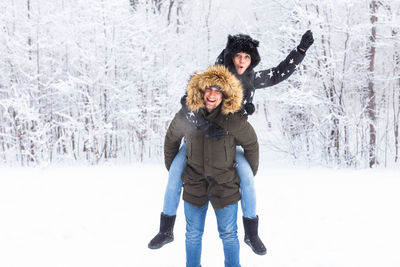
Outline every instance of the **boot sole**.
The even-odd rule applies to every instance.
[[[244,241],[252,250],[255,254],[260,255],[264,255],[268,252],[266,250],[261,252],[258,251],[254,249],[254,247],[252,246],[250,241],[244,240]]]
[[[162,248],[163,246],[167,244],[172,242],[173,241],[175,240],[172,238],[170,239],[168,239],[163,242],[157,246],[151,246],[149,243],[148,247],[149,249],[153,249],[153,250]]]

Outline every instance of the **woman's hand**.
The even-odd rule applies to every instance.
[[[311,31],[312,30],[308,30],[308,31],[304,33],[301,39],[300,43],[297,48],[300,52],[305,53],[308,49],[313,43],[314,42],[313,35]]]

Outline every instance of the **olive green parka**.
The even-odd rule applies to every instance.
[[[243,116],[235,112],[241,109],[243,94],[240,81],[222,65],[215,65],[202,72],[193,74],[188,85],[186,103],[189,111],[199,111],[203,113],[207,120],[221,126],[225,131],[225,135],[218,139],[207,137],[204,132],[195,128],[186,118],[182,109],[177,113],[168,128],[164,144],[165,166],[169,168],[179,149],[182,139],[185,137],[187,165],[184,170],[182,177],[184,189],[183,194],[183,199],[194,206],[202,207],[210,200],[215,210],[235,203],[240,200],[239,186],[240,181],[235,169],[236,144],[240,144],[244,150],[244,154],[250,165],[255,176],[258,168],[259,154],[259,148],[256,134],[252,127]],[[224,98],[221,104],[210,113],[206,112],[203,97],[205,88],[217,85],[222,89]]]

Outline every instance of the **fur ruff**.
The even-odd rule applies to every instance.
[[[189,111],[193,111],[195,112],[202,108],[205,108],[203,97],[206,88],[216,84],[221,87],[224,97],[222,104],[221,112],[225,115],[239,111],[242,105],[243,95],[243,91],[241,83],[224,65],[214,65],[209,67],[204,72],[195,73],[190,79],[187,88],[186,104]]]

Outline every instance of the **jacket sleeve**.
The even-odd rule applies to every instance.
[[[244,155],[251,167],[254,175],[257,173],[259,164],[259,146],[256,133],[250,123],[248,122],[244,119],[242,119],[241,124],[239,129],[235,135],[235,137],[242,147],[243,147],[244,151]]]
[[[297,69],[299,64],[301,63],[305,56],[306,55],[301,53],[296,50],[290,52],[288,56],[276,67],[265,70],[255,72],[254,81],[254,87],[257,89],[263,88],[275,85],[285,80]]]
[[[184,131],[185,127],[184,122],[184,118],[182,110],[177,113],[176,114],[174,118],[171,122],[169,126],[165,137],[164,144],[164,155],[165,165],[167,169],[168,170],[169,170],[173,160],[178,152],[180,147],[181,141],[184,136]]]

